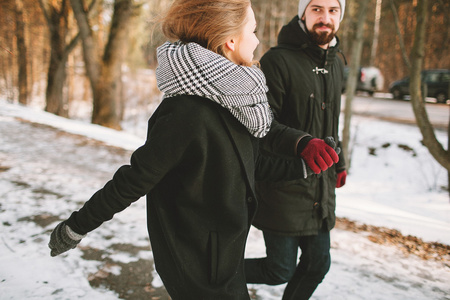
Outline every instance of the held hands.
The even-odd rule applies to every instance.
[[[300,156],[305,162],[307,166],[311,169],[313,173],[318,174],[322,171],[325,171],[335,163],[339,161],[338,153],[340,152],[340,148],[336,148],[336,143],[332,137],[328,137],[323,140],[317,138],[313,138],[309,141],[301,152]]]
[[[48,245],[51,250],[51,256],[53,257],[65,252],[71,249],[74,249],[77,245],[86,235],[81,235],[76,233],[68,226],[63,222],[59,223],[51,234],[50,241]]]

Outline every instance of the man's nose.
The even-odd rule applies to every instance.
[[[328,11],[324,11],[321,15],[320,17],[320,21],[325,24],[329,24],[331,20],[330,13]]]

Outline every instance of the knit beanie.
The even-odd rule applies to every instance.
[[[301,0],[299,1],[298,14],[299,18],[301,19],[304,13],[306,8],[309,4],[312,1],[310,0]],[[340,4],[341,10],[340,21],[342,21],[344,15],[345,7],[345,0],[338,0],[338,1]]]

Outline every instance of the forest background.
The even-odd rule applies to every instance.
[[[127,109],[138,104],[151,105],[160,101],[161,95],[156,86],[153,74],[156,64],[156,48],[166,40],[154,23],[158,16],[172,1],[166,0],[0,0],[0,95],[11,102],[39,105],[47,111],[66,117],[76,117],[77,112],[73,104],[77,101],[90,102],[92,123],[118,129]],[[347,0],[345,16],[338,33],[341,43],[341,48],[347,62],[351,63],[358,28],[364,26],[360,66],[378,66],[384,77],[384,91],[388,91],[388,84],[409,74],[408,59],[412,54],[417,20],[418,0],[369,0],[365,1]],[[450,0],[430,0],[426,2],[428,14],[423,61],[423,69],[450,68],[450,17]],[[298,0],[253,0],[252,4],[258,24],[258,36],[260,43],[254,57],[258,60],[269,48],[275,45],[280,28],[296,15]],[[363,1],[368,3],[367,16],[361,20]]]
[[[136,80],[150,80],[138,75],[145,69],[154,69],[156,65],[156,48],[165,41],[158,28],[153,26],[153,21],[170,2],[166,0],[99,0],[93,1],[71,0],[0,0],[0,94],[12,102],[19,98],[20,88],[19,75],[21,67],[26,73],[26,98],[19,102],[26,104],[36,97],[41,98],[48,93],[49,80],[61,81],[62,93],[58,100],[62,103],[55,108],[49,107],[45,110],[64,116],[70,116],[69,103],[74,99],[88,101],[92,99],[85,59],[83,59],[83,45],[79,34],[80,30],[71,3],[81,4],[86,14],[96,49],[94,54],[105,59],[106,47],[112,47],[111,38],[114,28],[113,16],[121,9],[126,16],[116,20],[116,25],[125,32],[115,46],[119,51],[120,70],[118,90],[115,109],[119,119],[123,113],[123,103],[129,96],[123,91],[132,90],[148,101],[160,95],[155,86],[136,87]],[[384,91],[387,91],[388,84],[409,74],[409,69],[403,58],[409,55],[413,46],[416,21],[417,0],[369,0],[368,13],[364,23],[364,37],[361,66],[377,66],[385,77]],[[429,18],[426,31],[426,43],[423,69],[450,68],[450,18],[450,1],[433,0],[428,2]],[[276,45],[277,37],[280,28],[295,16],[298,0],[253,0],[252,3],[259,26],[257,33],[261,43],[256,52],[255,58],[259,59],[270,47]],[[360,1],[348,0],[345,15],[338,34],[341,42],[341,48],[347,61],[351,61],[352,45],[357,27],[362,25],[357,23]],[[48,75],[55,67],[50,62],[59,56],[63,63],[64,70],[52,79]],[[123,72],[132,72],[134,81],[123,82]],[[105,123],[109,127],[118,127],[119,125]]]

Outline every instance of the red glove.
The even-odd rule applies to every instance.
[[[345,185],[346,181],[347,173],[347,171],[345,170],[338,173],[337,172],[337,177],[336,188],[339,188]]]
[[[335,163],[339,161],[338,155],[334,149],[327,144],[324,140],[316,138],[312,138],[306,145],[300,155],[315,174],[319,174],[321,171],[325,171]]]

